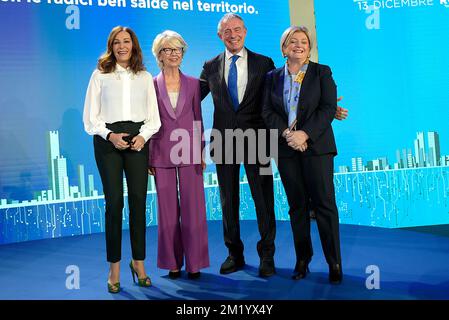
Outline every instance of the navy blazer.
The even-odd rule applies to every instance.
[[[337,99],[336,86],[332,76],[331,70],[328,66],[310,62],[301,86],[298,104],[297,121],[296,130],[302,130],[308,134],[308,149],[302,153],[305,156],[310,155],[337,154],[337,150],[334,136],[331,124],[334,118],[337,107]],[[279,137],[279,157],[291,157],[296,151],[287,145],[286,139],[281,136],[284,130],[288,128],[288,115],[285,109],[283,92],[284,86],[284,66],[268,72],[266,76],[262,112],[262,116],[266,124],[269,129],[277,129]]]

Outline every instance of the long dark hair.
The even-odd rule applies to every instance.
[[[127,32],[130,34],[132,42],[132,51],[129,64],[129,68],[135,73],[145,70],[145,67],[143,63],[143,57],[141,48],[137,37],[134,31],[128,27],[116,26],[111,31],[108,38],[107,43],[107,51],[99,58],[98,62],[97,67],[101,72],[105,73],[109,73],[115,71],[116,65],[116,59],[113,52],[113,42],[119,32],[123,31]]]

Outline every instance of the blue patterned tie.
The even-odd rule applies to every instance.
[[[228,89],[234,108],[236,112],[239,106],[238,94],[237,81],[237,74],[236,61],[239,57],[238,55],[234,55],[233,57],[232,55],[232,63],[231,61],[228,77]]]

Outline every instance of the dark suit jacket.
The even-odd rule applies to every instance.
[[[310,62],[301,86],[298,105],[297,122],[296,130],[302,130],[309,135],[308,148],[303,154],[305,156],[310,155],[337,154],[337,150],[331,124],[334,118],[337,106],[336,87],[331,70],[328,66]],[[268,73],[266,77],[263,104],[263,110],[262,114],[266,124],[271,129],[278,129],[279,139],[279,157],[291,157],[296,151],[288,146],[285,139],[281,135],[288,126],[288,116],[285,110],[283,93],[284,85],[284,66]]]
[[[224,52],[204,64],[200,78],[202,98],[206,97],[209,92],[211,92],[214,105],[213,128],[219,131],[222,135],[224,144],[224,135],[225,129],[235,129],[239,128],[243,130],[250,129],[265,129],[266,127],[261,115],[262,109],[262,101],[265,76],[267,72],[274,69],[274,64],[271,58],[255,53],[247,49],[248,69],[248,81],[244,96],[237,111],[234,110],[232,103],[224,77],[225,57]],[[213,161],[217,159],[212,155]]]
[[[200,88],[198,79],[180,73],[181,86],[176,108],[176,111],[173,110],[167,91],[163,72],[153,79],[156,92],[161,122],[161,126],[158,132],[151,137],[150,142],[150,149],[149,166],[154,167],[170,167],[183,166],[195,164],[201,164],[201,153],[204,146],[204,141],[202,141],[203,129],[201,110]],[[188,160],[174,163],[169,155],[174,147],[179,151],[180,160]],[[171,141],[172,132],[178,140],[176,141]]]

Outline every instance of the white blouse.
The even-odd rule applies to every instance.
[[[117,64],[115,72],[107,73],[103,73],[97,69],[92,74],[87,90],[84,107],[83,119],[85,131],[91,135],[99,135],[105,139],[111,130],[106,128],[106,123],[111,123],[122,121],[144,122],[139,131],[141,136],[147,141],[158,131],[161,125],[156,95],[152,75],[146,71],[141,71],[135,74],[129,69],[126,69]]]
[[[172,107],[175,112],[177,104],[177,103],[179,95],[179,92],[168,92],[169,97],[171,104]]]

